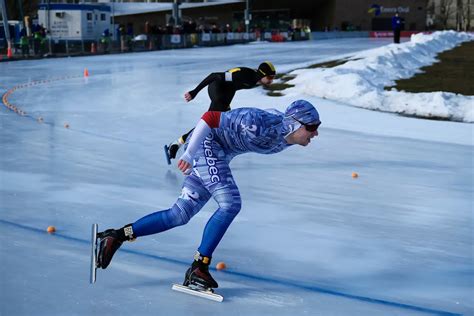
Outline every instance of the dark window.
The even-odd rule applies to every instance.
[[[87,13],[87,20],[90,21],[92,20],[92,13]]]
[[[392,18],[373,18],[372,21],[372,31],[388,31],[392,30]],[[405,30],[405,22],[403,18],[401,18],[401,30]]]

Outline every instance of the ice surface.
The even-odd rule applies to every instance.
[[[473,314],[473,124],[422,120],[351,107],[339,102],[302,93],[278,98],[266,96],[261,88],[238,92],[232,105],[283,109],[296,98],[307,98],[319,108],[323,123],[319,136],[307,148],[297,147],[273,156],[250,154],[237,157],[232,163],[233,174],[242,194],[243,208],[214,254],[214,263],[224,261],[229,269],[213,272],[225,301],[217,303],[171,291],[171,284],[181,281],[199,243],[204,225],[217,205],[212,201],[185,226],[123,245],[107,270],[98,271],[97,284],[89,285],[90,225],[97,221],[99,228],[120,227],[154,211],[167,208],[177,199],[183,178],[176,168],[166,164],[162,148],[194,125],[210,103],[205,90],[187,105],[181,96],[211,71],[220,71],[236,66],[256,67],[262,60],[271,60],[280,71],[288,71],[308,64],[352,56],[362,51],[387,45],[391,40],[341,39],[335,40],[289,43],[262,43],[215,48],[205,48],[132,54],[0,63],[0,88],[4,92],[23,83],[52,80],[14,90],[7,100],[28,113],[22,117],[4,107],[0,108],[0,231],[0,315],[393,315]],[[48,225],[57,226],[56,235],[46,234]],[[85,67],[89,70],[90,78],[81,77]],[[359,178],[353,180],[351,172],[359,172]]]

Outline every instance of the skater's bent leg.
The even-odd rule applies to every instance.
[[[200,179],[193,175],[190,175],[185,179],[180,196],[174,205],[169,209],[150,214],[138,220],[132,224],[134,237],[139,237],[154,234],[168,230],[174,227],[186,224],[206,203],[209,199],[211,195],[202,185]]]
[[[239,212],[241,208],[241,199],[239,191],[235,184],[230,184],[218,188],[213,192],[213,196],[219,206],[219,207],[209,220],[204,230],[201,244],[198,249],[199,253],[207,257],[211,257],[215,249],[221,240],[223,236],[235,217]]]
[[[169,159],[175,159],[180,147],[184,144],[191,133],[194,129],[191,129],[190,131],[183,135],[176,141],[168,145],[168,152],[167,154]]]
[[[179,142],[182,144],[184,144],[191,133],[194,129],[194,128],[192,129],[188,132],[180,137]]]
[[[205,227],[201,244],[190,268],[186,271],[184,285],[190,284],[200,286],[204,288],[218,288],[218,284],[209,271],[209,267],[211,263],[213,252],[219,243],[232,221],[239,212],[241,208],[241,201],[239,192],[235,184],[229,185],[219,185],[211,190],[214,198],[217,202],[219,206],[218,210],[212,216]]]

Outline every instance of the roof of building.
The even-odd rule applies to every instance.
[[[121,3],[112,2],[110,4],[112,8],[112,14],[115,16],[119,16],[148,13],[168,11],[172,10],[173,3],[136,3],[126,2],[128,3],[120,2]],[[219,1],[211,2],[189,3],[183,3],[179,5],[180,10],[187,9],[204,7],[224,5],[236,3],[241,3],[246,0],[221,0]]]

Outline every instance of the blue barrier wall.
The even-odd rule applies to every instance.
[[[337,31],[330,31],[328,32],[311,32],[311,39],[314,40],[330,39],[337,38],[352,38],[365,37],[369,37],[369,31],[353,31],[349,32]]]

